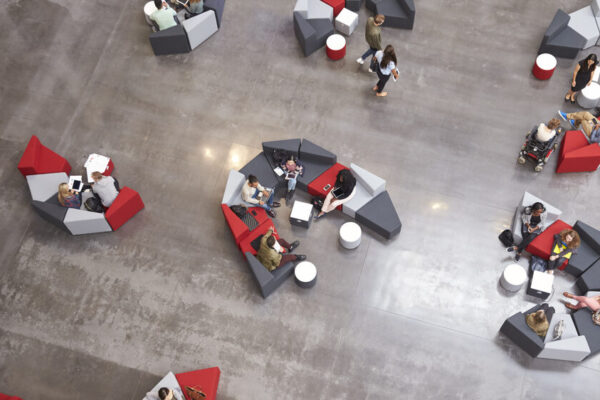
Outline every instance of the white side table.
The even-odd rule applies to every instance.
[[[600,100],[600,84],[596,83],[597,82],[593,82],[588,86],[583,89],[580,92],[577,96],[577,102],[580,107],[587,109],[593,108],[597,106]]]
[[[308,229],[312,220],[312,214],[313,206],[312,204],[296,200],[295,199],[293,206],[290,216],[290,223],[293,225],[300,226]]]
[[[547,272],[534,271],[530,283],[530,285],[527,291],[527,294],[544,300],[548,298],[552,292],[553,287],[554,275],[546,273]]]
[[[353,222],[348,222],[343,224],[340,228],[339,233],[340,242],[343,247],[347,249],[353,249],[359,246],[361,239],[362,231],[360,227],[357,223]]]
[[[527,280],[527,274],[525,270],[518,264],[509,264],[504,270],[502,275],[500,279],[500,283],[502,287],[508,291],[513,292],[518,291]]]
[[[335,19],[335,28],[340,32],[348,36],[350,36],[356,28],[358,24],[358,14],[346,8],[344,8],[337,16]]]
[[[313,287],[316,283],[317,279],[317,270],[314,264],[308,261],[302,261],[296,265],[294,270],[295,278],[297,285],[303,288],[309,288]]]

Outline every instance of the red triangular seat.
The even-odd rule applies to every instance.
[[[177,374],[175,376],[186,399],[191,400],[186,391],[186,386],[194,387],[202,390],[206,395],[206,400],[215,400],[220,376],[220,370],[217,366],[212,368],[209,368]]]
[[[529,253],[536,256],[547,260],[550,257],[552,244],[554,239],[554,235],[559,233],[565,229],[573,229],[570,225],[559,219],[549,226],[528,245],[526,249]],[[569,261],[566,261],[560,268],[561,270],[565,268]]]

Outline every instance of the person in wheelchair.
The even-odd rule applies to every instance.
[[[520,164],[524,164],[528,158],[531,159],[537,163],[535,169],[536,173],[541,171],[552,153],[556,148],[558,144],[557,142],[558,136],[557,134],[561,132],[560,121],[556,118],[552,118],[547,124],[541,123],[528,134],[519,154],[518,161]]]
[[[542,123],[541,122],[537,128],[537,131],[534,137],[539,143],[546,143],[552,140],[557,134],[557,130],[560,126],[560,122],[557,118],[553,118],[546,124]]]

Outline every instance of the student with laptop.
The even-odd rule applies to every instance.
[[[58,200],[60,204],[64,207],[71,208],[75,208],[79,209],[81,206],[81,193],[77,191],[70,189],[68,183],[61,183],[58,187]]]
[[[275,219],[276,215],[272,208],[279,207],[280,203],[274,201],[274,190],[264,188],[259,182],[256,176],[250,174],[242,188],[241,196],[244,202],[249,203],[250,206],[259,206],[266,210],[268,215]]]
[[[355,193],[356,180],[349,169],[343,169],[338,172],[335,184],[334,185],[325,198],[323,205],[319,214],[315,216],[315,219],[319,219],[325,214],[334,210],[339,206],[352,199]]]
[[[285,179],[287,183],[288,192],[287,193],[286,200],[289,201],[293,195],[297,182],[298,177],[303,175],[304,172],[303,167],[299,160],[294,155],[290,155],[286,161],[282,162],[280,167],[283,171],[285,175]]]

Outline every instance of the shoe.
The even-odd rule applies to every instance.
[[[281,206],[282,205],[278,202],[273,201],[275,202],[272,203],[272,207],[276,208]]]
[[[302,261],[306,260],[307,256],[306,258],[306,255],[297,255],[296,261]]]
[[[505,250],[507,250],[507,252],[511,252],[515,250],[514,249],[513,247],[509,247]]]
[[[276,218],[276,213],[272,210],[268,210],[267,213],[271,218]]]
[[[293,191],[288,191],[286,195],[286,203],[289,203],[286,205],[290,206],[292,204],[289,204],[293,198],[294,196],[295,190],[291,190]]]
[[[318,220],[324,216],[326,214],[321,215],[321,216],[317,213],[316,215],[315,213],[314,220]]]
[[[521,256],[519,253],[516,253],[515,256],[515,261],[519,261]]]
[[[570,100],[571,104],[575,104],[575,99],[572,99]]]
[[[563,112],[560,110],[558,110],[558,113],[562,120],[567,121],[567,114]]]
[[[364,63],[364,61],[362,57],[360,57],[356,59],[356,62],[359,64],[363,65]]]
[[[371,73],[375,72],[369,67],[368,71]]]
[[[569,122],[573,128],[577,129],[575,122],[575,120],[571,119],[570,118]]]
[[[289,252],[291,252],[299,246],[300,242],[300,241],[297,240],[295,241],[291,244],[289,248]]]

